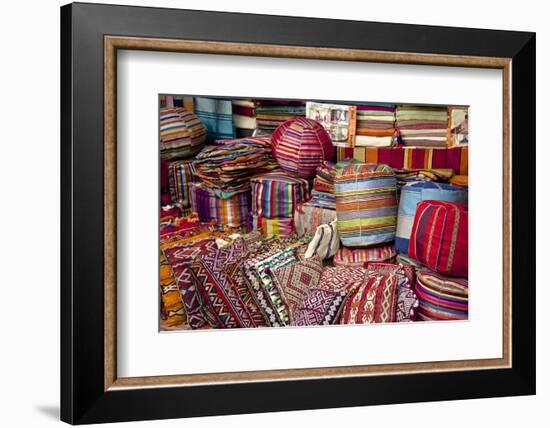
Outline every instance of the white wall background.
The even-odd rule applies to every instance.
[[[0,69],[0,177],[2,202],[0,213],[1,262],[0,267],[0,419],[5,427],[40,427],[58,425],[59,389],[59,81],[59,7],[63,2],[56,0],[4,2],[0,15],[0,28],[2,44],[2,65]],[[221,425],[229,427],[331,426],[349,424],[376,426],[390,421],[412,428],[444,422],[447,427],[477,426],[486,423],[504,428],[533,424],[540,427],[547,418],[544,407],[550,400],[549,331],[544,302],[550,299],[548,285],[543,283],[543,266],[550,255],[544,242],[550,238],[548,222],[543,219],[550,209],[546,189],[538,186],[537,298],[538,394],[533,397],[508,398],[310,411],[149,422],[140,423],[141,426],[170,426],[208,427]],[[537,31],[537,123],[537,175],[541,184],[550,150],[543,127],[549,111],[545,97],[549,96],[548,65],[550,34],[544,2],[530,0],[498,3],[467,0],[451,5],[439,1],[412,2],[408,0],[394,0],[390,2],[349,2],[341,9],[336,2],[281,0],[276,2],[205,0],[198,2],[167,0],[121,1],[127,4],[362,20]]]

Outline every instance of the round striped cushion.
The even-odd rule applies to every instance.
[[[206,137],[206,129],[202,123],[195,114],[180,107],[174,108],[164,108],[160,110],[160,148],[161,156],[165,159],[179,159],[193,156],[198,152],[205,141]]]
[[[415,291],[419,299],[418,315],[420,319],[427,321],[442,320],[464,320],[468,319],[468,279],[447,277],[429,270],[418,270],[417,275]]]
[[[335,155],[335,150],[330,137],[321,124],[314,120],[301,117],[296,117],[286,121],[276,128],[272,136],[272,151],[274,156],[281,168],[299,175],[303,177],[311,178],[315,175],[317,167],[325,160],[333,160]]]

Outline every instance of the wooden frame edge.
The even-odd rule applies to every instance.
[[[271,381],[286,381],[317,378],[333,378],[452,371],[480,370],[510,368],[512,360],[511,309],[511,191],[512,180],[511,163],[511,83],[512,75],[511,58],[426,54],[280,45],[164,39],[135,37],[104,36],[104,204],[104,240],[104,390],[177,386],[186,386]],[[117,49],[161,51],[212,54],[239,55],[388,63],[488,68],[502,69],[503,75],[503,354],[502,358],[453,361],[294,369],[160,376],[117,378],[116,371],[116,60]]]

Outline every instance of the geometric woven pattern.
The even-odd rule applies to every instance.
[[[339,317],[348,292],[346,291],[331,290],[318,288],[312,288],[299,306],[293,319],[291,325],[296,326],[304,326],[325,325],[336,324]]]
[[[357,286],[362,284],[366,276],[367,271],[361,267],[328,266],[330,267],[324,267],[318,287],[321,288],[331,290],[348,290],[354,286]]]

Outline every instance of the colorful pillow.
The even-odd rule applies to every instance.
[[[193,211],[197,213],[202,222],[214,222],[219,225],[223,225],[231,227],[238,227],[246,224],[250,206],[250,191],[244,191],[237,193],[230,197],[223,199],[203,183],[191,183],[191,203]]]
[[[195,182],[196,180],[195,169],[192,160],[179,160],[179,161],[168,162],[168,178],[170,194],[172,203],[179,203],[183,208],[187,208],[191,206],[190,189],[190,183]]]
[[[272,136],[272,147],[273,155],[281,168],[305,178],[310,178],[314,176],[316,172],[316,168],[325,160],[334,160],[335,152],[330,136],[320,123],[314,120],[301,117],[296,117],[286,121],[277,127]]]
[[[366,268],[370,274],[383,275],[396,275],[398,280],[396,312],[395,319],[396,322],[407,322],[415,320],[419,301],[414,289],[415,279],[415,273],[414,268],[410,265],[402,265],[387,263],[367,263]]]
[[[175,327],[186,323],[187,319],[184,306],[181,295],[176,283],[172,269],[163,252],[160,252],[160,287],[161,303],[165,317],[163,320],[164,325],[168,327]]]
[[[370,246],[392,241],[395,237],[397,217],[396,179],[392,169],[386,165],[351,163],[342,168],[338,168],[335,183],[337,222],[338,231],[343,245],[363,247]]]
[[[199,119],[191,112],[179,107],[174,108],[162,108],[160,111],[160,153],[163,159],[174,159],[191,157],[199,151],[206,138],[206,129]]]
[[[309,202],[307,203],[297,205],[294,215],[294,220],[296,231],[299,236],[306,234],[314,235],[318,227],[323,224],[328,224],[336,219],[336,211],[332,209],[321,208],[313,205]]]
[[[329,224],[323,224],[317,227],[314,237],[310,242],[304,257],[309,258],[316,255],[324,260],[334,256],[337,252],[340,246],[340,242],[336,226],[336,219]]]
[[[425,270],[419,270],[417,273],[417,278],[415,291],[419,298],[419,303],[418,314],[420,319],[425,321],[448,320],[464,320],[468,319],[468,279],[446,277],[433,271]]]
[[[321,288],[331,290],[348,290],[357,285],[362,284],[368,271],[361,267],[328,266],[324,268],[319,284],[318,288]]]
[[[386,323],[395,321],[397,298],[397,276],[393,275],[368,275],[363,284],[352,290],[344,306],[340,321],[341,324],[357,324],[380,323]]]
[[[282,267],[271,269],[271,276],[277,288],[282,291],[282,296],[289,311],[291,321],[299,305],[303,300],[311,288],[317,287],[322,274],[323,268],[322,261],[317,255],[306,260],[302,260],[292,264]]]
[[[392,260],[396,254],[394,244],[368,248],[351,248],[343,247],[339,249],[333,260],[333,264],[336,266],[349,266],[360,267],[365,265],[365,263],[372,262],[384,262]]]
[[[408,255],[434,270],[447,275],[463,277],[468,277],[468,212],[466,206],[456,203],[441,201],[427,200],[419,203],[416,211],[409,244]]]
[[[296,313],[290,325],[297,326],[309,326],[337,324],[345,301],[348,294],[346,290],[332,290],[321,288],[312,288],[297,309]]]

